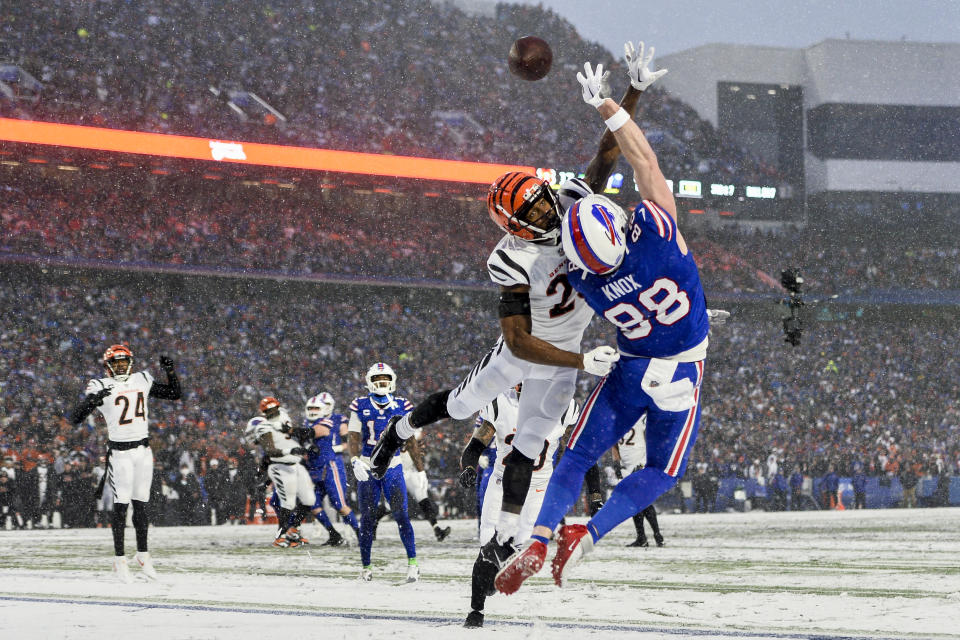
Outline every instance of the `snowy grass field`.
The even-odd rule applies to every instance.
[[[110,638],[126,632],[137,638],[270,638],[274,637],[443,639],[460,638],[683,638],[960,638],[960,508],[829,512],[661,515],[661,524],[668,543],[664,548],[624,548],[635,537],[631,522],[620,525],[575,572],[570,587],[555,589],[546,569],[514,596],[488,598],[484,630],[465,630],[460,625],[469,608],[469,572],[476,554],[474,521],[452,521],[454,532],[443,544],[435,541],[426,522],[416,521],[422,581],[403,585],[406,563],[394,523],[383,521],[374,548],[375,581],[359,582],[359,554],[351,532],[351,548],[320,547],[327,534],[307,528],[317,543],[300,549],[272,549],[272,526],[151,528],[151,546],[161,582],[149,583],[134,568],[135,584],[116,583],[110,571],[112,548],[109,530],[0,531],[0,638]],[[126,535],[132,559],[133,530]]]

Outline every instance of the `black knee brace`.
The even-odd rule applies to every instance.
[[[525,456],[514,448],[504,459],[503,488],[503,503],[505,511],[510,511],[507,507],[522,507],[529,489],[533,472],[534,460]]]
[[[415,428],[420,428],[442,419],[449,418],[446,406],[448,397],[451,391],[447,390],[433,393],[415,407],[411,413],[409,418],[411,425]]]

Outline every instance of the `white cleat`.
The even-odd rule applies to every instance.
[[[406,583],[411,583],[418,582],[420,578],[420,570],[418,565],[409,565],[408,568]]]
[[[152,563],[151,557],[149,552],[138,552],[135,556],[136,561],[140,567],[142,572],[145,577],[152,581],[156,581],[158,577],[157,573]]]
[[[122,556],[114,557],[113,568],[114,574],[119,581],[126,584],[130,584],[134,581],[129,569],[126,557]]]
[[[360,575],[360,579],[363,581],[372,581],[373,575],[372,569],[368,568],[363,568]]]

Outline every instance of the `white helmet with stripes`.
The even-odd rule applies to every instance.
[[[389,365],[379,362],[371,366],[366,374],[366,381],[369,392],[376,395],[384,395],[392,393],[396,390],[396,381],[397,377],[393,369]]]
[[[320,419],[328,417],[332,414],[335,403],[333,396],[327,392],[322,392],[309,398],[305,406],[305,414],[308,420],[313,420]]]
[[[574,203],[567,212],[562,222],[562,243],[564,254],[576,266],[586,272],[601,275],[610,274],[619,267],[626,253],[627,216],[623,209],[603,195],[591,194]]]

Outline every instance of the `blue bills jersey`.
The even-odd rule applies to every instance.
[[[569,283],[584,297],[591,308],[618,328],[617,337],[619,351],[624,355],[651,358],[663,358],[673,356],[698,346],[707,338],[709,327],[705,298],[696,264],[691,253],[682,254],[677,243],[677,229],[671,216],[651,201],[644,200],[635,208],[633,222],[627,232],[627,252],[620,267],[611,274],[604,276],[587,273],[569,263]]]
[[[314,443],[319,450],[308,455],[308,465],[311,469],[323,467],[328,462],[339,456],[332,448],[341,443],[340,429],[346,422],[346,418],[340,414],[332,414],[328,417],[314,420],[303,419],[304,427],[314,429],[318,424],[328,428],[330,432],[327,436],[315,438]]]
[[[413,405],[405,398],[398,396],[386,396],[387,402],[381,405],[369,395],[355,398],[350,405],[351,414],[355,414],[360,424],[360,432],[362,445],[361,456],[369,457],[379,438],[391,417],[404,415],[413,411]],[[395,455],[400,456],[400,449]]]

